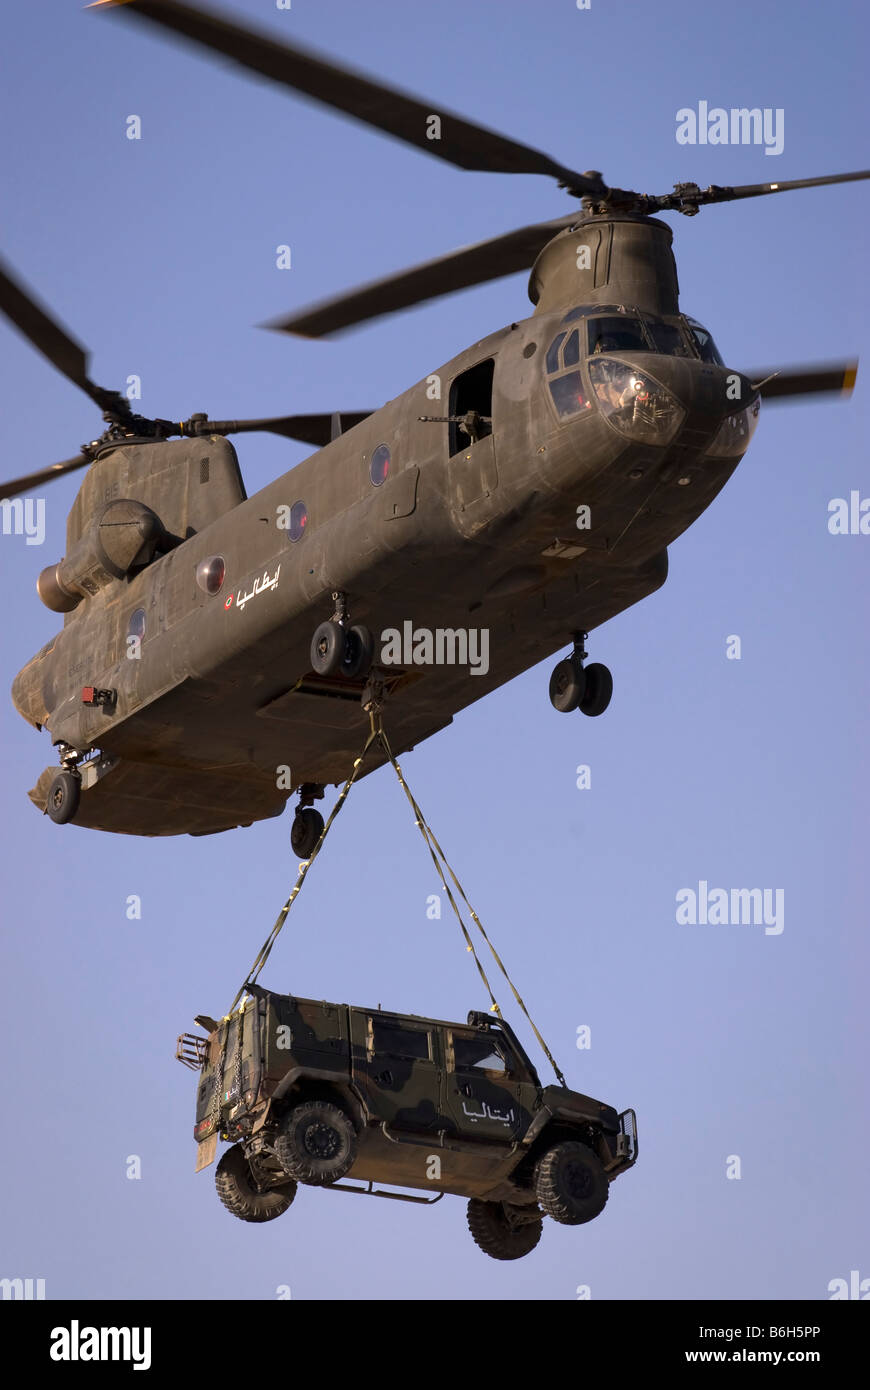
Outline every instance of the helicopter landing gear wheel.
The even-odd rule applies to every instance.
[[[608,708],[613,693],[613,678],[609,669],[601,663],[592,663],[584,669],[586,687],[579,704],[580,711],[589,716],[598,716]]]
[[[549,686],[549,699],[554,708],[560,712],[570,712],[577,709],[588,716],[598,716],[608,708],[613,693],[613,678],[608,668],[600,663],[584,664],[587,654],[585,647],[586,631],[579,631],[574,634],[574,649],[572,655],[558,662],[551,675]]]
[[[310,651],[311,667],[316,674],[322,676],[336,676],[342,671],[345,652],[345,631],[336,621],[330,620],[319,625],[312,639]]]
[[[342,675],[350,679],[367,675],[371,666],[374,653],[374,639],[369,629],[362,625],[356,625],[346,631],[344,641],[344,653],[340,669]]]
[[[579,707],[585,693],[585,671],[574,656],[559,661],[551,675],[549,685],[549,696],[551,704],[558,712],[571,712]]]
[[[310,651],[311,667],[317,675],[328,677],[340,675],[349,680],[368,675],[374,655],[374,639],[369,629],[362,625],[351,626],[347,596],[343,591],[337,590],[332,593],[334,609],[329,620],[319,625],[313,636]]]
[[[311,807],[297,809],[291,829],[291,846],[295,855],[299,858],[305,860],[310,858],[324,828],[324,820],[320,812]]]
[[[81,777],[74,772],[64,769],[56,774],[49,789],[45,811],[56,824],[65,824],[73,819],[78,809],[81,795]]]

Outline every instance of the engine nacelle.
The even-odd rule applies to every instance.
[[[125,577],[133,568],[150,562],[160,541],[165,538],[164,528],[157,514],[141,502],[131,499],[119,499],[109,503],[90,524],[67,556],[58,563],[43,570],[37,581],[37,591],[42,602],[54,612],[64,613],[72,611],[85,597],[93,595],[114,581]]]

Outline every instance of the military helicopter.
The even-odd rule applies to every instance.
[[[85,351],[8,271],[0,273],[0,311],[102,411],[107,430],[73,457],[0,488],[4,501],[76,468],[89,469],[68,518],[65,558],[39,575],[38,595],[65,624],[15,678],[12,699],[30,725],[49,729],[60,763],[42,773],[30,799],[56,822],[136,835],[210,834],[279,814],[292,794],[299,797],[290,840],[297,855],[310,855],[324,822],[313,803],[351,770],[374,687],[386,698],[392,747],[400,753],[448,726],[456,713],[570,643],[551,675],[549,695],[555,710],[599,716],[611,702],[612,678],[604,664],[587,662],[587,635],[665,583],[669,545],[701,515],[734,472],[753,436],[761,402],[852,390],[857,363],[748,372],[726,367],[708,330],[680,310],[671,228],[654,213],[697,214],[705,205],[869,178],[870,171],[733,187],[682,183],[660,197],[608,186],[597,171],[576,172],[544,154],[440,109],[433,135],[433,106],[309,53],[173,0],[126,0],[118,12],[161,25],[249,69],[466,170],[548,174],[582,208],[467,247],[280,320],[271,326],[317,339],[438,296],[529,268],[532,312],[468,347],[378,410],[233,421],[146,419],[123,396],[91,382]],[[314,454],[248,499],[229,435],[262,429],[317,446]]]

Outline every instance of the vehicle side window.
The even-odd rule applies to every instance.
[[[388,1020],[374,1019],[372,1023],[373,1050],[375,1054],[410,1060],[430,1060],[432,1056],[429,1030],[423,1028],[417,1029]]]
[[[566,332],[560,332],[553,341],[547,352],[546,359],[546,370],[548,374],[559,370],[559,350],[562,343],[567,336]]]
[[[562,418],[589,408],[583,389],[582,380],[579,372],[570,372],[553,380],[550,384],[550,391],[558,413]]]
[[[565,367],[575,366],[579,363],[580,357],[579,332],[576,328],[570,335],[563,349],[563,363]]]
[[[476,1069],[484,1071],[507,1073],[510,1068],[510,1059],[501,1043],[496,1044],[490,1036],[466,1038],[454,1034],[453,1041],[454,1058],[456,1071],[466,1071]]]
[[[725,365],[716,347],[711,334],[696,321],[692,319],[686,319],[702,361],[711,365]]]

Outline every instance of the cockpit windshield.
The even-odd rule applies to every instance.
[[[616,351],[637,351],[646,352],[650,350],[640,320],[620,315],[621,316],[589,318],[587,326],[588,340],[588,350],[590,355]]]
[[[562,326],[577,322],[577,328],[563,327],[550,344],[545,356],[545,367],[551,396],[558,415],[564,417],[592,411],[593,399],[581,376],[580,363],[584,355],[590,359],[587,369],[601,403],[602,373],[626,371],[622,363],[608,358],[611,353],[653,353],[678,357],[719,366],[724,365],[710,334],[700,323],[683,315],[660,317],[631,306],[584,306],[570,310],[562,319]]]
[[[669,355],[688,358],[694,356],[689,343],[684,336],[677,324],[660,321],[647,321],[644,325],[653,342],[657,352]]]

